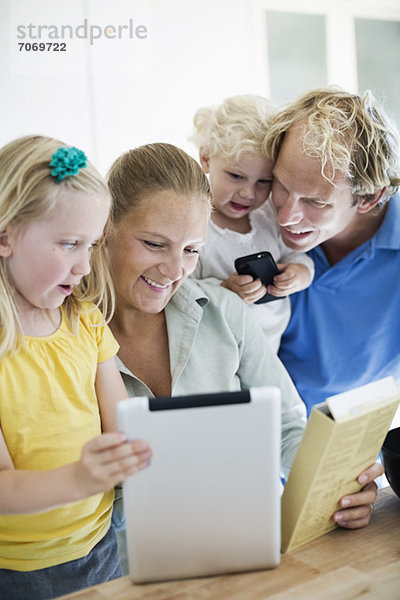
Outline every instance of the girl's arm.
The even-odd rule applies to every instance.
[[[26,514],[46,511],[68,503],[78,501],[98,493],[104,493],[131,475],[147,466],[151,455],[148,445],[144,441],[126,442],[123,434],[118,432],[104,434],[91,440],[84,445],[80,461],[49,470],[33,471],[15,469],[8,451],[3,435],[0,429],[0,514]]]
[[[102,425],[102,432],[118,431],[117,420],[116,405],[119,400],[129,397],[120,373],[118,369],[115,357],[98,364],[95,385]]]
[[[85,444],[79,461],[55,469],[39,471],[15,470],[0,428],[0,514],[23,514],[39,512],[52,509],[67,503],[78,501],[95,494],[108,491],[131,475],[148,466],[152,453],[147,442],[141,440],[126,442],[124,434],[117,431],[116,405],[117,401],[128,396],[125,386],[116,364],[115,357],[99,364],[95,384],[102,424],[103,434],[91,440]]]

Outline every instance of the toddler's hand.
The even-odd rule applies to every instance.
[[[305,289],[311,283],[311,275],[309,269],[304,265],[300,263],[289,263],[287,264],[277,264],[278,267],[281,272],[277,275],[274,278],[273,284],[268,286],[268,292],[277,297],[282,297]]]
[[[133,474],[149,466],[152,455],[152,451],[148,443],[143,440],[136,440],[128,443],[123,433],[117,432],[103,434],[91,440],[84,445],[80,461],[75,464],[75,473],[77,484],[84,497],[107,491]]]
[[[246,304],[252,304],[264,296],[266,292],[266,288],[259,279],[254,280],[251,275],[240,275],[234,272],[226,281],[222,282],[221,286],[231,290],[240,296]]]

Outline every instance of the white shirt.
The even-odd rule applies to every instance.
[[[268,199],[261,207],[249,213],[249,218],[251,230],[247,233],[240,233],[227,229],[223,229],[210,220],[207,235],[207,243],[202,249],[193,277],[206,280],[219,285],[235,272],[234,262],[236,258],[262,251],[269,251],[277,263],[302,263],[309,269],[312,279],[314,271],[313,261],[305,254],[291,250],[283,243],[275,210]],[[289,298],[287,297],[259,305],[255,304],[249,306],[259,322],[273,350],[278,351],[281,337],[289,322],[291,311]]]

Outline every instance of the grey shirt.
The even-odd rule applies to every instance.
[[[234,293],[224,288],[206,282],[189,279],[178,290],[165,308],[165,313],[169,342],[170,366],[172,381],[172,395],[243,390],[260,386],[278,386],[282,394],[282,431],[281,464],[282,474],[287,477],[305,428],[306,414],[304,405],[283,365],[269,346],[260,327],[243,301]],[[119,368],[130,396],[153,396],[153,392],[118,360]]]

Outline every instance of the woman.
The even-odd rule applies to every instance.
[[[199,253],[206,240],[206,232],[210,209],[210,194],[207,180],[197,162],[180,149],[166,144],[151,144],[128,152],[115,162],[109,174],[109,186],[113,197],[112,218],[113,224],[108,243],[111,270],[116,291],[116,310],[110,326],[120,345],[119,363],[129,394],[156,396],[247,389],[252,386],[273,385],[282,389],[282,472],[287,475],[303,433],[305,422],[304,407],[290,379],[280,362],[270,350],[259,327],[251,317],[245,304],[232,293],[219,286],[187,279],[195,268]]]
[[[111,230],[108,239],[110,265],[116,292],[116,309],[110,326],[120,345],[119,366],[130,395],[159,396],[246,389],[253,386],[270,385],[280,387],[282,394],[282,426],[281,471],[286,478],[301,439],[306,422],[304,406],[282,364],[267,344],[265,337],[245,304],[237,295],[220,286],[188,278],[196,266],[198,255],[205,241],[210,208],[210,193],[207,179],[197,162],[181,150],[171,145],[158,143],[139,147],[126,153],[116,160],[110,169],[108,182],[112,197]],[[336,512],[332,518],[348,528],[363,526],[369,522],[372,502],[377,498],[375,484],[366,491],[341,498],[347,508]],[[363,474],[366,485],[378,475],[372,466]]]

